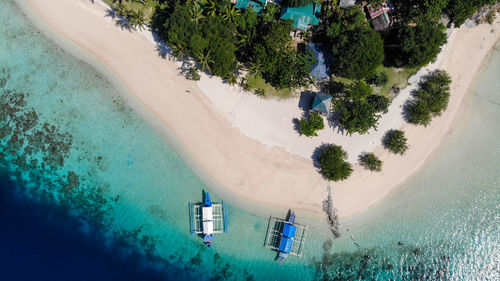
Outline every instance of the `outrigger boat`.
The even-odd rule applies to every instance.
[[[211,247],[211,245],[213,238],[213,216],[212,203],[208,191],[205,195],[205,197],[204,204],[202,208],[203,226],[204,243],[209,247]]]
[[[270,216],[265,240],[264,244],[266,248],[269,248],[277,252],[276,259],[279,259],[281,265],[285,259],[291,255],[301,257],[305,245],[307,230],[307,226],[299,223],[295,222],[295,213],[290,210],[286,219]]]
[[[282,230],[279,248],[279,252],[280,264],[282,264],[284,259],[288,257],[292,249],[297,228],[294,224],[295,222],[295,214],[293,211],[286,222],[285,220],[283,226],[283,232]]]
[[[190,217],[190,230],[192,234],[197,234],[202,237],[205,244],[211,248],[215,232],[216,233],[226,233],[228,228],[227,217],[227,210],[225,205],[223,202],[219,204],[211,201],[210,195],[207,191],[204,195],[204,199],[203,202],[193,203],[189,203]]]

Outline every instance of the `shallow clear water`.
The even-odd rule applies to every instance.
[[[500,156],[500,101],[498,76],[500,64],[500,53],[498,49],[482,74],[473,92],[467,99],[465,115],[433,160],[406,185],[365,213],[342,222],[343,236],[328,243],[328,232],[318,228],[311,228],[303,258],[289,258],[281,268],[274,260],[275,254],[263,247],[267,219],[247,213],[229,204],[229,234],[216,235],[214,249],[207,249],[199,238],[189,234],[187,202],[199,200],[203,189],[210,191],[187,166],[175,150],[131,109],[105,75],[60,49],[33,27],[11,1],[0,1],[0,101],[2,108],[0,119],[0,171],[11,180],[1,188],[10,191],[4,196],[22,198],[14,208],[34,208],[47,215],[47,228],[53,232],[72,233],[68,229],[93,241],[90,246],[73,241],[74,247],[94,247],[98,256],[103,251],[116,261],[131,259],[136,249],[144,257],[135,263],[115,262],[117,267],[152,266],[166,279],[287,280],[305,280],[340,277],[348,279],[412,279],[494,280],[499,278]],[[8,236],[4,233],[0,241],[10,241],[11,245],[23,244],[16,235]],[[9,267],[0,265],[0,275],[8,278]],[[89,258],[77,262],[92,264],[96,258],[89,254]],[[72,215],[75,221],[68,221],[67,213]],[[48,252],[43,257],[57,259]],[[54,205],[59,213],[52,212]]]

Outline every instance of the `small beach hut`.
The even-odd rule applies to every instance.
[[[316,80],[318,80],[329,77],[328,73],[328,69],[325,63],[325,59],[321,44],[310,43],[306,45],[306,50],[311,50],[316,61],[316,64],[312,66],[311,72],[311,76]]]
[[[311,108],[310,112],[315,112],[320,114],[326,116],[330,113],[332,96],[326,93],[322,92],[317,92],[319,93],[316,93],[313,99]]]
[[[265,7],[266,3],[267,5],[267,0],[233,0],[232,2],[234,3],[236,8],[239,9],[245,9],[250,8],[254,10],[257,14],[260,14]]]
[[[387,3],[382,3],[379,7],[375,8],[370,4],[366,6],[372,22],[373,28],[377,31],[382,31],[386,30],[389,26],[391,22],[388,14],[391,10],[391,9]]]

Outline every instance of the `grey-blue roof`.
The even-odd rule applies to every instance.
[[[324,54],[321,48],[321,44],[310,43],[306,45],[306,50],[311,50],[316,61],[316,64],[312,66],[311,71],[311,76],[316,80],[327,77],[329,76],[328,72],[329,72],[328,68],[325,62],[325,59]]]
[[[282,252],[286,253],[290,253],[293,245],[293,239],[285,237],[282,237],[280,242],[279,251]]]
[[[317,92],[319,93],[316,93],[313,100],[311,109],[318,112],[328,114],[331,107],[331,102],[332,96],[326,93],[322,92]]]

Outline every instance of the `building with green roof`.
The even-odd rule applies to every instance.
[[[332,96],[326,93],[322,92],[317,92],[314,97],[312,103],[311,110],[309,111],[314,112],[315,112],[320,114],[326,116],[330,113]]]
[[[232,2],[235,3],[235,7],[238,9],[245,9],[250,8],[254,10],[257,14],[260,14],[263,9],[264,9],[267,2],[266,0],[238,0]]]
[[[318,25],[319,21],[318,16],[321,10],[321,5],[314,3],[306,6],[300,7],[284,7],[282,10],[280,19],[285,20],[293,20],[293,27],[297,29],[306,31],[309,25]]]

